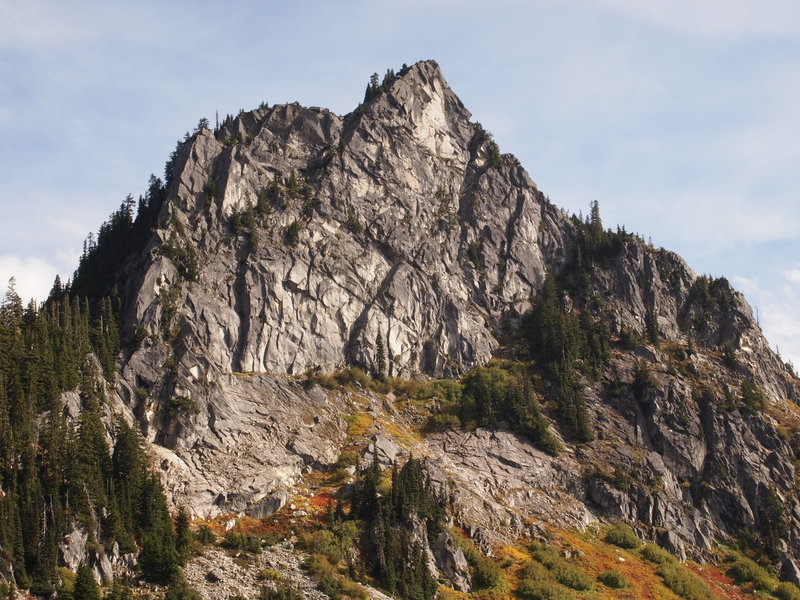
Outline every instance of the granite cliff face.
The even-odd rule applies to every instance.
[[[268,514],[286,503],[305,473],[333,466],[349,436],[343,414],[368,413],[375,434],[394,456],[427,456],[430,472],[450,494],[457,520],[482,541],[535,534],[537,519],[577,528],[602,518],[625,519],[678,552],[701,550],[758,523],[766,498],[775,493],[788,507],[787,559],[800,552],[800,516],[794,497],[798,383],[765,341],[744,298],[725,281],[700,278],[677,256],[628,237],[608,260],[596,266],[583,284],[585,293],[566,295],[563,311],[586,311],[606,321],[615,337],[656,326],[664,342],[659,349],[640,340],[614,350],[595,380],[580,380],[596,440],[581,445],[565,441],[566,451],[555,459],[536,449],[526,437],[505,430],[448,431],[420,437],[398,435],[415,424],[387,395],[305,386],[301,373],[356,366],[375,371],[378,337],[384,342],[389,376],[456,377],[510,349],[509,341],[549,275],[560,276],[572,266],[582,226],[550,203],[514,157],[499,154],[496,145],[450,90],[435,62],[422,62],[400,72],[345,118],[320,108],[280,105],[239,114],[215,133],[204,127],[180,146],[171,164],[170,184],[152,240],[125,273],[124,325],[140,342],[124,359],[117,387],[119,399],[142,424],[176,504],[187,505],[198,515],[233,513]],[[767,398],[764,411],[724,407],[722,398],[737,398],[743,380],[754,382]],[[646,364],[653,380],[637,387],[636,373]],[[625,482],[613,481],[614,466],[626,474]]]
[[[448,375],[487,361],[497,346],[492,330],[506,314],[523,312],[547,272],[564,262],[571,233],[564,217],[546,202],[521,167],[510,157],[502,168],[488,168],[490,141],[449,89],[434,63],[419,63],[394,82],[389,89],[344,119],[324,110],[288,105],[246,113],[224,128],[220,141],[206,128],[189,142],[179,159],[160,242],[187,245],[197,250],[199,278],[178,297],[182,338],[195,340],[209,365],[225,371],[299,373],[316,366],[328,370],[348,363],[371,367],[378,330],[386,338],[390,373]],[[166,256],[150,265],[139,288],[133,316],[154,332],[163,311],[156,292],[175,288],[180,278]],[[297,191],[281,187],[255,243],[231,234],[231,216],[256,202],[259,194],[268,194],[276,177],[284,179],[295,173]],[[289,244],[285,238],[292,223],[297,223],[297,241]],[[240,145],[224,145],[226,137],[250,140]]]

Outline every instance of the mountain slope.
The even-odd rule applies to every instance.
[[[159,226],[139,276],[130,279],[126,300],[128,326],[135,322],[148,336],[124,363],[121,383],[125,403],[136,407],[153,440],[173,450],[180,478],[194,481],[180,498],[202,514],[214,505],[237,512],[279,483],[282,468],[298,473],[304,455],[293,450],[297,444],[316,448],[304,463],[332,464],[342,439],[341,408],[311,396],[281,376],[354,365],[375,371],[379,333],[385,343],[388,375],[453,376],[484,363],[511,338],[549,274],[561,279],[566,310],[584,312],[608,324],[614,336],[653,331],[673,344],[696,350],[688,359],[637,344],[606,361],[597,380],[580,382],[599,436],[607,436],[605,420],[625,442],[656,457],[641,477],[666,477],[674,502],[695,502],[679,485],[706,476],[712,456],[726,455],[725,444],[769,425],[739,414],[721,416],[692,397],[707,389],[738,395],[739,380],[753,380],[778,407],[797,396],[796,385],[763,338],[743,297],[722,280],[699,279],[675,254],[653,249],[625,232],[603,233],[598,217],[589,225],[567,217],[547,200],[512,156],[503,156],[447,86],[435,62],[421,62],[388,79],[355,112],[342,118],[322,109],[283,105],[241,114],[214,133],[204,128],[185,143],[175,159]],[[651,363],[658,385],[635,398],[629,390],[626,409],[609,403],[604,385],[613,377],[630,384],[640,359]],[[238,446],[237,474],[215,473],[213,455],[231,449],[244,431],[252,442]],[[758,444],[779,453],[783,471],[774,483],[791,482],[791,450],[775,434]],[[578,501],[596,504],[603,492],[580,476]],[[174,415],[164,408],[175,398],[189,398],[197,414]],[[758,493],[734,510],[742,523],[753,519]],[[766,449],[731,469],[762,469]],[[684,518],[660,515],[641,519],[670,529]],[[246,465],[268,447],[272,470]],[[691,524],[678,528],[689,542],[708,539]],[[763,471],[749,483],[748,488],[772,485],[773,476]],[[718,356],[723,348],[735,353],[735,368],[723,365]],[[708,516],[715,532],[732,514]],[[629,518],[643,518],[632,509],[606,508]],[[594,454],[601,441],[577,453]],[[681,424],[667,417],[682,410]],[[187,277],[185,256],[195,264]],[[313,413],[317,422],[300,430]]]
[[[452,523],[466,530],[482,549],[541,534],[547,523],[568,530],[607,520],[625,520],[678,555],[702,556],[717,544],[748,534],[766,549],[773,563],[796,567],[800,528],[795,489],[800,383],[767,344],[744,298],[724,280],[696,276],[681,258],[623,231],[604,230],[596,203],[586,221],[562,213],[540,192],[515,157],[503,154],[448,87],[436,63],[425,60],[370,85],[363,103],[349,116],[297,105],[266,106],[228,118],[216,132],[204,122],[177,147],[167,166],[166,185],[154,180],[136,218],[115,219],[81,262],[72,291],[89,295],[118,293],[124,347],[110,405],[140,424],[174,503],[205,519],[226,514],[263,517],[306,498],[313,478],[340,476],[339,485],[353,478],[352,454],[385,465],[417,456],[447,502]]]

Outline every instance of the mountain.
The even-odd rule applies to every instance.
[[[170,502],[207,521],[243,517],[300,528],[320,510],[319,497],[336,497],[367,525],[362,543],[383,558],[363,562],[374,584],[403,597],[428,597],[432,588],[405,550],[406,569],[420,577],[412,591],[393,578],[375,512],[397,515],[400,530],[444,584],[463,591],[479,587],[481,558],[510,543],[622,521],[679,557],[710,558],[720,543],[737,543],[797,584],[800,522],[796,498],[800,381],[769,347],[746,301],[726,280],[696,275],[681,258],[620,229],[605,230],[596,202],[586,220],[563,213],[541,192],[514,156],[504,155],[449,88],[436,62],[424,61],[370,81],[363,103],[344,118],[321,108],[278,104],[231,116],[212,130],[204,119],[174,150],[162,182],[154,178],[134,217],[133,201],[123,204],[88,245],[68,292],[87,299],[87,315],[103,316],[90,349],[99,361],[93,379],[106,390],[101,415],[110,445],[115,445],[114,414],[140,429]],[[393,508],[381,508],[380,468],[394,466]],[[454,525],[466,534],[464,550],[454,550],[454,534],[431,523]],[[118,314],[120,351],[107,339],[111,312]],[[415,491],[402,511],[400,485],[407,481]],[[92,562],[102,562],[101,554],[78,548]],[[68,419],[77,420],[82,410],[68,404]],[[50,306],[65,292],[55,289]]]

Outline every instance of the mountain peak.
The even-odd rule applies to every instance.
[[[376,139],[387,135],[392,136],[390,130],[401,128],[411,133],[417,144],[427,149],[431,154],[455,161],[464,166],[469,159],[467,149],[474,133],[470,122],[471,114],[448,85],[437,63],[433,60],[419,61],[410,67],[404,67],[396,74],[390,68],[380,84],[374,74],[365,94],[365,101],[355,113],[367,117],[360,121],[358,127],[364,129],[368,138]],[[378,135],[377,130],[385,131]]]
[[[387,388],[395,378],[428,376],[458,378],[472,369],[471,393],[455,383],[427,406],[442,432],[420,431],[420,444],[453,476],[460,495],[458,511],[494,535],[510,539],[526,533],[519,514],[578,527],[604,516],[641,523],[641,530],[682,554],[685,544],[708,547],[734,532],[757,526],[760,505],[794,493],[793,450],[757,414],[766,404],[800,397],[753,322],[749,309],[726,281],[695,276],[677,256],[653,248],[631,233],[604,231],[596,204],[587,222],[559,211],[476,123],[448,85],[436,61],[427,60],[371,80],[363,103],[346,119],[322,109],[280,105],[242,114],[213,134],[206,130],[179,153],[173,186],[160,192],[162,211],[141,229],[156,236],[125,272],[118,289],[126,310],[123,329],[140,340],[124,358],[118,382],[120,402],[140,420],[165,457],[164,477],[175,500],[201,514],[260,512],[285,501],[293,484],[309,469],[333,469],[351,434],[342,416],[367,407],[341,391],[325,392],[342,380],[319,374],[342,370],[359,394]],[[377,434],[391,400],[374,393],[367,399]],[[562,443],[547,437],[549,418],[569,452],[555,458]],[[509,457],[508,461],[477,463],[474,457]],[[373,372],[380,382],[371,381],[347,367]],[[305,387],[285,376],[307,373]],[[482,381],[505,386],[484,394]],[[776,461],[787,466],[780,478],[771,470]],[[796,537],[800,516],[786,521]],[[410,414],[409,423],[419,426],[422,415]]]
[[[412,65],[404,72],[401,70],[400,76],[406,78],[413,78],[424,85],[437,80],[445,84],[444,77],[440,67],[435,60],[429,59],[416,62]]]

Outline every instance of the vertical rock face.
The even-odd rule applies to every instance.
[[[447,85],[436,63],[426,60],[390,77],[352,113],[342,118],[324,109],[284,104],[240,114],[215,133],[203,128],[181,145],[171,164],[170,186],[152,240],[131,268],[125,295],[125,325],[142,343],[125,358],[118,387],[120,398],[144,424],[176,501],[201,514],[269,511],[286,501],[283,489],[307,471],[334,465],[346,436],[344,399],[292,380],[292,375],[347,366],[376,370],[380,335],[388,375],[456,376],[488,361],[516,326],[549,275],[560,275],[574,263],[585,226],[554,207],[513,157],[503,154]],[[745,300],[723,279],[698,278],[678,256],[629,237],[582,282],[583,290],[565,298],[563,309],[594,311],[617,334],[656,329],[671,347],[659,349],[641,344],[614,354],[595,381],[581,381],[598,441],[568,447],[557,460],[533,449],[525,438],[505,432],[451,432],[426,438],[422,452],[437,459],[442,482],[453,478],[462,488],[454,493],[462,519],[513,535],[525,527],[521,512],[581,527],[601,515],[640,521],[679,552],[684,544],[710,546],[715,538],[758,523],[758,506],[769,488],[786,500],[792,492],[794,469],[791,446],[777,434],[777,413],[788,414],[799,387],[765,342]],[[765,391],[775,411],[757,416],[724,409],[701,393],[708,387],[718,400],[744,380],[753,380]],[[631,391],[638,366],[647,363],[658,385],[641,393]],[[595,471],[613,464],[632,476],[630,485],[614,485]],[[440,557],[441,568],[461,573],[458,556]],[[696,353],[678,360],[677,352],[694,345]],[[615,381],[626,388],[615,396],[608,391]],[[790,515],[793,533],[800,515]]]
[[[448,532],[441,532],[438,537],[436,543],[436,563],[439,568],[447,579],[452,582],[453,588],[459,591],[468,593],[472,591],[472,585],[469,570],[469,565],[465,557],[463,552]]]
[[[164,325],[165,297],[173,294],[181,340],[190,340],[193,347],[180,350],[222,371],[299,373],[316,366],[328,370],[350,363],[374,368],[376,336],[380,330],[385,340],[389,371],[397,375],[422,371],[441,377],[487,361],[497,345],[494,329],[504,316],[523,312],[548,271],[564,263],[572,234],[566,218],[545,201],[521,167],[508,157],[500,168],[488,165],[491,142],[449,88],[434,62],[417,63],[356,112],[343,119],[324,110],[287,105],[243,114],[217,137],[203,129],[186,146],[176,166],[170,201],[162,216],[159,245],[193,247],[199,267],[198,279],[187,286],[173,262],[155,250],[154,257],[136,293],[134,318],[157,336]],[[283,178],[254,244],[250,235],[234,235],[232,219],[269,192],[276,177]],[[232,147],[222,142],[233,135],[249,141]],[[301,192],[292,191],[284,182],[294,176]],[[295,223],[296,242],[286,234]]]

